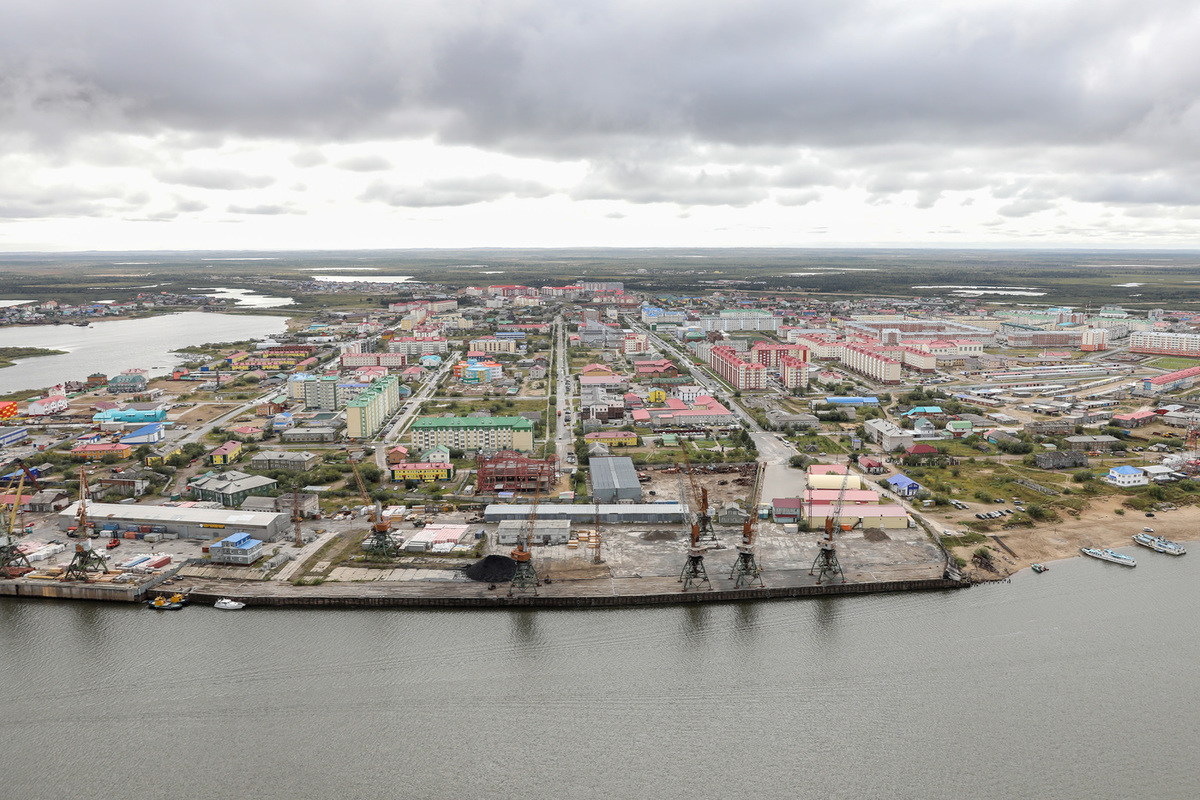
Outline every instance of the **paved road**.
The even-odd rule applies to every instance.
[[[411,421],[420,413],[423,403],[429,399],[437,389],[448,372],[458,360],[459,351],[452,351],[446,355],[442,365],[424,384],[420,389],[405,402],[405,410],[396,417],[394,423],[380,439],[380,444],[375,449],[375,463],[382,470],[387,470],[386,453],[388,444],[396,441],[407,428]]]
[[[555,444],[555,451],[562,469],[569,469],[568,457],[573,451],[574,402],[573,385],[570,375],[565,326],[561,316],[555,319],[555,353],[554,368],[556,372],[555,413],[557,417]],[[566,422],[568,414],[572,415],[570,424]]]

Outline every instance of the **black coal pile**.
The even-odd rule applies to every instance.
[[[674,541],[677,537],[677,532],[669,529],[665,530],[660,529],[641,533],[640,538],[644,541]]]
[[[491,583],[510,582],[516,570],[516,562],[509,557],[498,555],[490,555],[468,567],[464,572],[466,576],[475,581]]]

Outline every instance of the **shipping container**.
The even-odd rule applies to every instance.
[[[133,532],[128,532],[124,533],[123,538],[128,539],[133,539],[137,538],[135,533]]]

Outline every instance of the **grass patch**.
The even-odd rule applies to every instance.
[[[10,367],[14,365],[17,360],[46,356],[66,354],[67,351],[34,347],[0,347],[0,368]]]
[[[941,541],[944,547],[948,548],[969,546],[976,544],[980,544],[988,541],[988,537],[981,533],[975,532],[971,532],[965,534],[953,536],[941,536]]]
[[[1185,369],[1196,366],[1200,366],[1200,359],[1195,359],[1180,357],[1167,356],[1161,357],[1145,362],[1146,365],[1173,370]]]

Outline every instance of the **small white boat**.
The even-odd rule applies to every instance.
[[[1124,566],[1135,567],[1137,562],[1131,557],[1106,548],[1081,548],[1081,552],[1085,555],[1095,558]]]
[[[246,604],[227,598],[219,598],[214,605],[215,609],[228,610],[238,610],[244,608]]]

